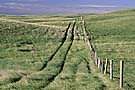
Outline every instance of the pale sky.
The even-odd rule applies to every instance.
[[[71,13],[90,13],[103,12],[111,10],[117,10],[121,8],[135,8],[135,0],[0,0],[0,14],[30,14],[38,13],[36,14],[53,13],[66,13],[64,12]],[[69,7],[71,8],[63,8],[63,6]],[[77,8],[72,8],[74,7],[79,7]],[[60,7],[62,8],[57,8]],[[79,8],[80,7],[82,8]]]
[[[50,6],[50,5],[53,6],[66,6],[64,5],[68,6],[72,6],[76,5],[74,6],[79,5],[111,5],[120,6],[131,7],[135,7],[135,0],[0,0],[1,5],[3,3],[16,3],[31,4],[45,5]]]

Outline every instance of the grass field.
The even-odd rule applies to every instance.
[[[87,23],[87,27],[90,31],[92,35],[94,45],[99,55],[100,56],[105,59],[106,58],[111,59],[109,60],[114,60],[114,81],[116,81],[116,83],[119,83],[119,61],[121,60],[125,61],[124,68],[124,86],[125,90],[134,90],[135,88],[135,56],[134,58],[135,50],[135,21],[134,14],[135,14],[134,10],[128,10],[126,11],[122,11],[105,14],[99,15],[87,16],[85,19]]]
[[[121,11],[103,14],[97,14],[89,15],[91,14],[83,15],[47,15],[15,16],[1,15],[0,18],[0,89],[3,90],[119,90],[119,61],[124,59],[124,90],[135,90],[135,56],[134,58],[135,51],[135,19],[134,21],[135,11],[133,10],[127,10],[125,11]],[[114,61],[114,80],[109,80],[109,73],[105,76],[101,74],[95,65],[91,57],[90,53],[89,48],[85,40],[83,19],[82,21],[81,17],[82,16],[86,23],[86,27],[89,33],[91,33],[92,38],[92,42],[96,51],[98,52],[98,55],[104,58],[113,59]]]

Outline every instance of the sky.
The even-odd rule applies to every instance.
[[[52,13],[58,11],[56,12],[60,13],[64,11],[65,12],[70,11],[66,8],[58,8],[59,7],[83,7],[84,10],[83,10],[79,8],[78,8],[78,12],[80,9],[80,12],[84,11],[88,12],[88,10],[89,9],[92,12],[94,12],[95,9],[95,11],[96,12],[102,11],[101,10],[105,11],[105,7],[107,11],[108,10],[112,10],[112,8],[116,9],[116,7],[118,8],[122,7],[127,8],[135,8],[135,0],[0,0],[0,14],[5,14],[6,11],[7,14],[14,13],[20,13],[20,14],[25,12],[34,13],[50,13],[50,12]],[[86,8],[86,7],[89,7],[89,8],[87,8],[87,11]],[[93,9],[90,9],[91,6],[91,8],[95,8]],[[71,8],[69,8],[70,10],[71,12]],[[75,13],[75,8],[74,11]],[[55,8],[56,6],[57,8]]]
[[[16,3],[31,4],[45,5],[50,6],[66,6],[64,5],[69,6],[71,6],[76,5],[74,6],[79,5],[109,5],[122,6],[131,7],[135,7],[135,0],[0,0],[0,3]]]

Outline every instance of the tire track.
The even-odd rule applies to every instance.
[[[46,66],[46,68],[45,68],[38,73],[42,72],[41,74],[37,74],[37,77],[40,77],[40,75],[42,76],[43,80],[47,80],[43,82],[42,83],[42,79],[37,79],[32,77],[30,78],[33,82],[33,79],[35,83],[35,80],[38,84],[39,83],[41,82],[42,84],[38,86],[31,86],[37,89],[41,89],[41,90],[46,87],[55,80],[55,79],[63,70],[65,64],[66,58],[71,47],[74,40],[74,30],[76,23],[75,21],[73,25],[73,26],[71,30],[72,30],[70,39],[70,43],[68,45],[68,41],[66,41],[67,39],[65,41],[63,44],[65,44],[65,42],[67,42],[67,45],[62,45],[60,49],[58,50],[56,54],[58,55],[54,55],[55,59],[56,60],[52,60],[49,62],[48,63]],[[64,48],[65,46],[66,50]],[[68,36],[67,33],[66,35]],[[55,73],[54,71],[55,68]],[[54,59],[53,57],[52,59]],[[53,67],[52,65],[53,63]],[[35,76],[34,74],[33,76]]]
[[[51,56],[48,61],[47,63],[46,61],[43,65],[43,67],[38,71],[42,71],[48,64],[49,61],[50,62],[59,50],[63,45],[66,40],[68,35],[67,36],[70,26],[71,26],[71,22],[70,22],[67,29],[66,30],[64,37],[62,40],[62,42],[58,48],[56,50]]]
[[[76,22],[74,22],[71,35],[72,35],[70,39],[71,41],[66,52],[64,56],[64,58],[60,67],[60,69],[58,73],[50,78],[49,79],[49,83],[45,86],[40,88],[45,88],[46,87],[55,80],[55,79],[63,70],[65,64],[66,58],[70,49],[72,46],[74,39],[74,34]]]
[[[65,55],[62,66],[59,73],[61,73],[63,69],[65,62],[66,58],[71,47],[73,43],[74,39],[74,30],[76,22],[75,24],[74,22],[72,30],[71,42]]]

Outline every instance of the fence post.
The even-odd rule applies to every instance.
[[[104,74],[108,73],[107,72],[107,68],[108,64],[107,66],[108,62],[107,58],[106,57],[105,67]]]
[[[101,62],[100,57],[98,57],[98,69],[100,69],[100,66]]]
[[[110,60],[110,78],[112,81],[113,77],[113,60]]]
[[[123,86],[123,71],[124,65],[124,61],[120,61],[120,89],[122,90]]]

